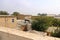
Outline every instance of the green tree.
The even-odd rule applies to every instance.
[[[10,14],[16,16],[20,15],[20,13],[18,12],[13,12],[13,14]]]
[[[43,14],[39,13],[38,12],[38,16],[46,16],[48,14],[46,13],[41,13]]]
[[[38,13],[38,17],[39,16],[42,14]]]
[[[42,13],[41,16],[46,16],[48,14]]]
[[[9,15],[9,13],[5,11],[0,11],[0,15]]]

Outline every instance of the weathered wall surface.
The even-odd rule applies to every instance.
[[[15,35],[9,34],[10,33],[1,32],[0,30],[0,40],[32,40],[32,39],[27,38]]]
[[[0,27],[0,40],[60,40],[60,38],[51,37],[47,36],[44,36],[32,33],[28,32],[26,32],[18,30],[5,27]]]
[[[3,27],[13,27],[11,28],[17,27],[17,21],[16,17],[12,16],[0,16],[0,26]],[[14,19],[14,22],[12,22],[12,19]]]

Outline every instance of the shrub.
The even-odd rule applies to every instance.
[[[60,19],[54,19],[53,22],[53,26],[55,26],[59,27],[60,25]]]
[[[45,31],[48,27],[52,25],[52,20],[51,22],[52,18],[48,17],[44,17],[46,16],[42,17],[35,19],[36,20],[32,22],[32,29],[39,31]]]

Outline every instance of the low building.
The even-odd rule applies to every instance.
[[[47,16],[52,16],[53,17],[57,15],[55,14],[47,14]]]
[[[31,19],[31,16],[33,15],[27,15],[21,14],[17,16],[18,21],[19,20],[23,20],[27,17]]]
[[[53,16],[55,17],[53,18],[60,19],[60,15],[55,15],[57,16]]]
[[[12,27],[12,28],[17,26],[17,20],[15,16],[7,15],[0,15],[0,27]]]

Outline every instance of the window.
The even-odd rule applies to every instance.
[[[14,19],[12,19],[12,22],[14,22]]]

